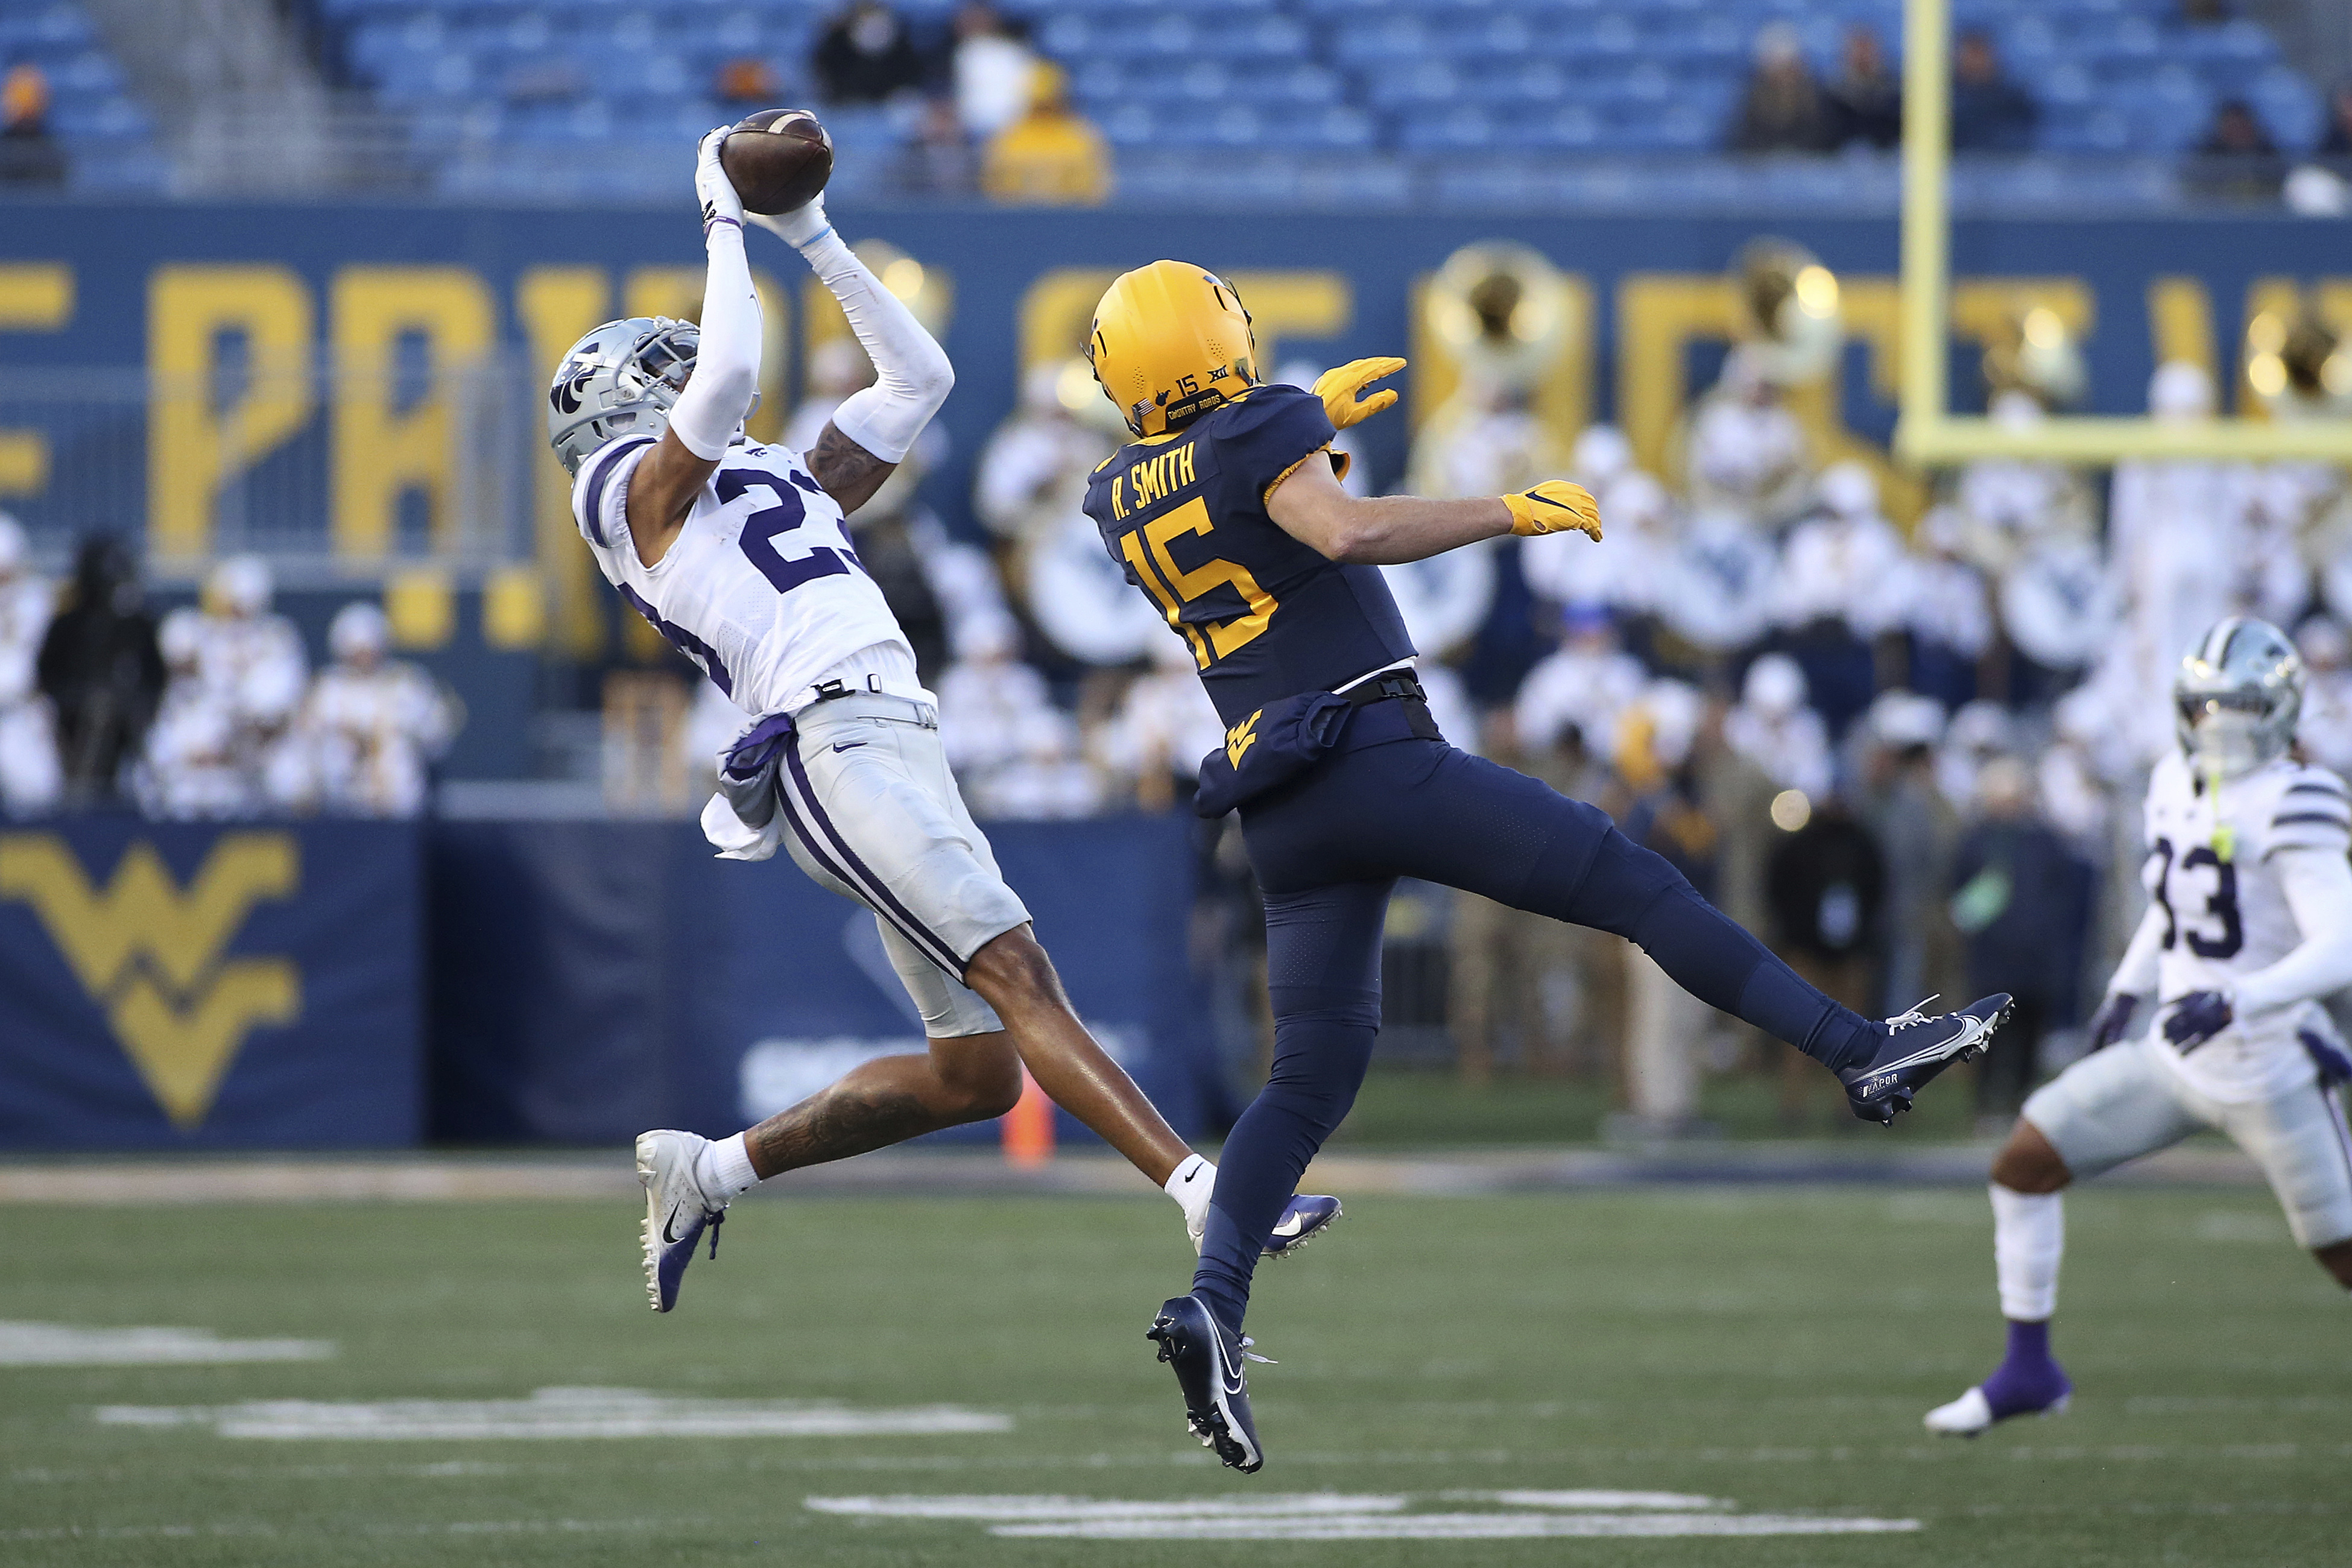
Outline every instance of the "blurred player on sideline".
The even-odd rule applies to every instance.
[[[753,217],[798,250],[834,293],[879,377],[839,404],[807,453],[749,443],[742,428],[758,387],[762,320],[744,257],[744,208],[719,164],[724,129],[702,139],[695,174],[709,265],[700,324],[643,317],[603,324],[572,346],[550,386],[549,440],[575,478],[574,519],[606,579],[754,721],[729,751],[703,826],[727,858],[764,860],[782,842],[808,876],[873,910],[893,963],[924,1018],[930,1051],[866,1062],[811,1099],[723,1142],[664,1129],[637,1139],[637,1172],[648,1193],[642,1256],[654,1310],[670,1310],[697,1241],[739,1194],[765,1178],[1008,1111],[1021,1095],[1024,1065],[1041,1087],[1178,1200],[1197,1239],[1215,1169],[1187,1147],[1081,1024],[957,790],[941,749],[935,698],[919,683],[913,652],[844,534],[844,519],[882,487],[945,399],[954,374],[941,348],[837,237],[818,199],[780,217]],[[1295,1203],[1285,1251],[1338,1217],[1333,1199]]]
[[[327,637],[335,662],[314,680],[300,719],[314,787],[321,808],[333,815],[404,818],[419,816],[425,806],[432,762],[447,750],[463,716],[453,698],[431,676],[414,663],[387,658],[391,632],[384,612],[373,604],[358,601],[337,611]]]
[[[1580,486],[1553,479],[1508,496],[1458,500],[1352,497],[1329,450],[1335,433],[1395,403],[1394,390],[1362,398],[1366,386],[1405,367],[1402,359],[1361,360],[1328,372],[1310,393],[1261,379],[1249,316],[1231,285],[1198,267],[1165,259],[1119,277],[1097,305],[1088,346],[1097,376],[1136,438],[1095,472],[1086,505],[1107,547],[1185,643],[1227,730],[1225,747],[1204,759],[1196,811],[1213,817],[1236,807],[1265,902],[1276,1047],[1271,1079],[1230,1134],[1192,1293],[1165,1301],[1150,1332],[1176,1370],[1194,1433],[1230,1467],[1255,1472],[1263,1461],[1246,1399],[1241,1326],[1253,1272],[1300,1173],[1353,1103],[1379,1027],[1381,935],[1395,879],[1416,877],[1633,940],[1685,990],[1795,1046],[1838,1073],[1859,1118],[1889,1122],[1926,1081],[1983,1049],[2010,999],[1994,995],[1958,1014],[1866,1020],[1821,994],[1701,897],[1668,861],[1626,838],[1599,809],[1447,744],[1432,719],[1402,617],[1380,569],[1508,534],[1601,533],[1597,507]]]
[[[23,817],[43,814],[56,807],[64,789],[50,704],[38,687],[37,661],[56,605],[53,586],[32,569],[28,542],[21,525],[9,514],[0,510],[0,816]]]
[[[2293,645],[2267,622],[2233,616],[2216,623],[2184,660],[2174,686],[2178,747],[2155,766],[2145,804],[2146,882],[2152,899],[2092,1023],[2094,1051],[2032,1095],[1991,1169],[1997,1280],[2009,1338],[2006,1357],[1990,1377],[1924,1418],[1931,1432],[1970,1436],[2010,1416],[2062,1412],[2072,1385],[2048,1348],[2063,1242],[2063,1189],[2210,1128],[2226,1133],[2263,1168],[2298,1243],[2352,1290],[2352,1143],[2336,1087],[2352,1076],[2352,1065],[2320,999],[2352,982],[2352,805],[2343,779],[2291,755],[2305,675]]]

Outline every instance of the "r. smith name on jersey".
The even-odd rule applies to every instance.
[[[640,561],[625,521],[629,479],[656,439],[640,435],[614,439],[582,463],[572,491],[572,514],[604,575],[667,640],[688,657],[746,713],[758,716],[791,707],[829,668],[862,648],[905,640],[893,615],[846,539],[843,513],[798,454],[778,445],[730,447],[695,500],[681,533],[659,563],[649,568]]]
[[[2227,991],[2234,980],[2266,968],[2295,949],[2304,939],[2271,857],[2282,850],[2317,850],[2341,857],[2352,849],[2352,801],[2336,773],[2282,758],[2216,785],[2196,774],[2179,752],[2170,752],[2154,768],[2146,802],[2144,882],[2163,922],[2157,996],[2167,1004],[2195,991]],[[2184,1054],[2154,1032],[2192,1087],[2218,1100],[2242,1101],[2291,1091],[2311,1079],[2313,1063],[2295,1037],[2302,1027],[2334,1034],[2318,1002],[2306,1001],[2247,1017]]]
[[[1160,608],[1171,629],[1187,641],[1207,692],[1230,727],[1277,699],[1337,686],[1413,657],[1413,648],[1386,581],[1376,565],[1337,563],[1284,531],[1266,511],[1266,496],[1305,461],[1324,459],[1336,433],[1318,396],[1274,383],[1255,387],[1171,434],[1130,443],[1094,470],[1084,503],[1111,556]]]

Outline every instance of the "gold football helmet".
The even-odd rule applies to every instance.
[[[1161,259],[1118,277],[1097,306],[1087,349],[1096,377],[1132,433],[1140,437],[1161,435],[1258,384],[1255,345],[1249,314],[1230,283],[1197,266]]]

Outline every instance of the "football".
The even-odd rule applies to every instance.
[[[811,110],[793,109],[772,109],[751,114],[733,127],[720,149],[721,166],[749,212],[771,216],[785,213],[807,203],[823,191],[834,167],[834,150],[829,135]]]

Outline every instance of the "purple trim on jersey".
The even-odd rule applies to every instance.
[[[618,591],[630,605],[674,647],[695,661],[723,694],[731,700],[733,696],[731,678],[715,650],[690,632],[662,618],[655,607],[626,584],[618,584]]]
[[[847,887],[881,919],[887,921],[926,958],[961,982],[961,967],[942,962],[930,949],[934,944],[945,952],[945,946],[917,922],[908,916],[894,898],[887,910],[873,895],[875,889],[827,856],[793,798],[792,791],[780,775],[777,795],[788,825],[813,861]],[[861,872],[866,868],[849,853],[811,795],[806,809],[824,824],[825,833]],[[796,751],[788,747],[795,773],[800,773]],[[804,773],[800,777],[804,787],[807,783]],[[885,889],[881,897],[889,898]]]
[[[2319,794],[2344,800],[2347,793],[2343,785],[2320,780],[2306,780],[2289,786],[2285,794],[2307,793]]]
[[[620,458],[628,451],[654,444],[655,437],[639,437],[622,439],[614,443],[593,461],[593,469],[585,492],[583,522],[592,542],[600,547],[611,547],[605,536],[601,517],[601,507],[606,486]]]
[[[785,754],[790,772],[804,797],[808,811],[841,856],[857,872],[857,877],[843,879],[854,886],[864,885],[879,913],[885,906],[898,917],[894,921],[913,939],[919,933],[919,947],[926,945],[936,951],[926,953],[961,982],[966,965],[964,960],[945,942],[920,922],[855,853],[824,811],[795,748],[790,748]]]
[[[2326,824],[2339,827],[2352,827],[2352,819],[2323,812],[2304,812],[2283,815],[2275,817],[2273,824],[2274,828],[2293,824]]]

